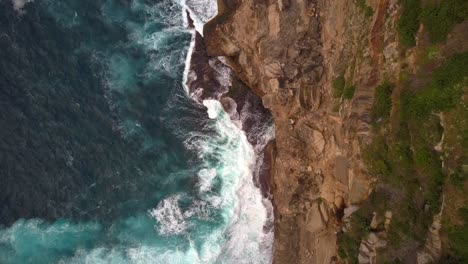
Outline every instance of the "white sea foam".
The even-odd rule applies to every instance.
[[[273,209],[270,201],[263,198],[260,190],[254,183],[254,174],[258,174],[256,164],[262,149],[274,135],[267,125],[260,127],[253,133],[258,149],[254,149],[241,129],[233,123],[218,100],[205,100],[201,103],[206,107],[208,116],[214,123],[205,125],[213,126],[216,135],[209,135],[193,132],[189,134],[184,142],[188,149],[196,150],[206,167],[198,172],[198,187],[202,200],[193,203],[203,204],[203,208],[215,209],[220,208],[223,219],[223,224],[211,230],[200,251],[196,252],[196,259],[192,258],[192,263],[211,263],[215,262],[226,263],[270,263],[272,254],[273,230],[264,230],[265,226],[272,226]],[[195,23],[196,30],[202,33],[202,25],[216,14],[209,9],[215,7],[214,1],[192,1],[186,0],[186,7]],[[210,60],[210,65],[217,73],[217,77],[221,84],[220,90],[231,86],[230,69],[221,65],[216,65],[215,60]],[[185,86],[189,78],[196,78],[196,76],[190,76],[190,61],[194,45],[194,32],[192,32],[192,41],[187,56],[183,82],[188,96],[189,89]],[[218,192],[209,192],[215,178],[220,179],[221,185]],[[251,109],[247,109],[241,114],[241,118],[258,118],[247,111]],[[188,219],[200,213],[189,210],[182,215]],[[196,90],[190,97],[196,101],[200,101]],[[186,254],[195,253],[189,250]],[[196,208],[192,204],[191,208]]]
[[[213,134],[196,132],[186,135],[185,145],[189,149],[196,150],[203,165],[196,174],[198,182],[196,195],[191,202],[183,201],[184,195],[171,195],[160,201],[154,209],[150,210],[142,222],[134,217],[127,221],[136,221],[126,230],[116,231],[121,222],[110,228],[118,234],[109,234],[113,239],[124,242],[124,246],[119,246],[112,249],[100,247],[92,249],[78,249],[73,257],[64,259],[62,263],[116,263],[120,264],[141,263],[195,264],[218,263],[255,263],[264,264],[271,262],[273,234],[272,230],[263,231],[265,226],[271,224],[272,210],[271,203],[263,198],[260,189],[253,184],[259,151],[253,148],[243,131],[233,123],[219,101],[213,100],[206,100],[201,103],[206,107],[208,116],[212,120],[202,120],[199,126],[206,126]],[[195,31],[192,31],[192,39],[185,62],[183,56],[186,52],[171,44],[168,37],[179,34],[186,34],[187,30],[182,27],[187,24],[187,20],[181,12],[190,11],[196,30],[202,34],[203,24],[216,15],[216,0],[163,0],[153,7],[149,6],[143,1],[132,1],[131,10],[145,10],[148,14],[148,22],[143,27],[123,21],[123,25],[131,32],[130,37],[149,51],[159,52],[151,59],[154,63],[149,70],[159,70],[171,72],[181,63],[185,63],[184,86],[190,73],[189,66]],[[181,246],[153,244],[143,240],[133,244],[135,238],[146,237],[137,232],[133,228],[153,224],[157,222],[157,231],[166,238],[175,235],[186,234],[190,241],[189,245]],[[229,68],[216,66],[211,59],[210,64],[217,72],[222,87],[231,86]],[[169,29],[151,33],[145,31],[153,25],[151,20],[165,24]],[[14,233],[0,233],[0,243],[15,244]],[[198,229],[193,220],[216,221],[213,225]],[[89,233],[90,241],[100,234],[101,227],[91,225]],[[45,228],[41,226],[32,226],[38,229],[36,236],[41,237]],[[53,241],[58,231],[46,229],[54,234],[48,242]],[[260,127],[257,136],[261,137],[265,136]],[[26,0],[18,1],[22,9]],[[247,112],[241,113],[241,117],[247,118]],[[136,236],[128,240],[127,233]],[[210,219],[215,214],[221,218]],[[70,235],[72,237],[83,237],[80,229],[80,236]],[[63,227],[68,229],[74,225]],[[56,245],[61,247],[63,242]]]
[[[150,67],[147,70],[147,75],[151,76],[156,71],[164,71],[167,75],[173,76],[178,72],[178,68],[185,64],[185,55],[187,52],[186,48],[180,49],[180,42],[174,41],[174,36],[181,36],[188,33],[185,29],[175,27],[171,29],[154,32],[149,34],[143,29],[133,32],[131,36],[138,43],[144,46],[151,55],[150,56],[152,62]]]
[[[190,259],[189,263],[253,263],[271,263],[273,234],[272,230],[265,230],[265,226],[271,226],[273,209],[270,201],[263,198],[260,190],[254,183],[254,175],[257,165],[258,153],[248,141],[245,133],[233,123],[218,100],[204,100],[202,104],[206,107],[209,118],[213,120],[205,124],[212,130],[212,134],[194,131],[187,135],[185,143],[187,148],[197,152],[205,167],[197,173],[198,198],[184,211],[180,212],[186,223],[190,222],[194,219],[204,219],[209,221],[213,214],[220,215],[223,219],[222,223],[210,227],[209,231],[203,234],[203,243],[199,245],[200,249],[195,251],[191,248],[183,252],[165,252],[165,254],[181,259],[181,262],[168,262],[172,263],[186,263],[185,260]],[[273,136],[265,131],[259,131],[258,136],[267,138]],[[186,230],[188,234],[197,229],[196,224]],[[215,181],[221,184],[214,189],[211,188]],[[188,255],[196,252],[196,258],[188,257]]]
[[[219,238],[213,240],[218,244],[209,245],[207,240],[204,245],[210,248],[220,248],[217,252],[210,250],[211,254],[217,255],[216,259],[222,263],[250,263],[254,258],[256,263],[270,263],[273,237],[272,229],[264,233],[264,226],[271,223],[272,210],[271,203],[263,198],[260,189],[253,183],[253,173],[256,163],[256,153],[243,131],[233,123],[219,102],[215,100],[204,100],[203,104],[207,109],[208,116],[214,121],[215,134],[207,136],[202,134],[192,133],[186,143],[188,148],[196,149],[202,160],[206,161],[207,168],[199,171],[199,192],[203,194],[201,198],[208,202],[212,209],[219,208],[224,221],[222,225],[210,231]],[[202,186],[208,186],[214,177],[220,178],[221,182],[220,190],[215,193],[208,192],[208,188],[200,188]],[[190,217],[197,214],[183,215]]]
[[[143,46],[143,48],[147,50],[150,55],[151,61],[151,67],[147,67],[145,75],[150,76],[156,71],[163,72],[173,77],[178,73],[178,68],[184,65],[185,61],[187,49],[181,47],[181,42],[174,39],[182,39],[189,31],[186,27],[186,23],[183,14],[185,9],[183,0],[164,0],[154,5],[151,5],[141,1],[132,1],[131,8],[134,11],[141,11],[145,13],[147,18],[143,25],[130,21],[122,21],[123,26],[128,30],[130,38],[136,43]],[[163,30],[156,30],[161,23],[165,26]],[[111,20],[115,19],[110,17]]]
[[[185,231],[187,227],[187,222],[186,224],[185,218],[178,204],[178,200],[180,199],[180,196],[176,195],[165,199],[159,203],[157,207],[150,211],[150,215],[158,221],[159,225],[159,232],[164,235],[173,234],[179,234]]]
[[[216,0],[185,0],[185,6],[190,13],[192,18],[194,22],[195,29],[203,36],[203,25],[217,15],[218,6]]]
[[[189,218],[195,216],[200,219],[207,220],[209,220],[210,212],[215,206],[213,206],[205,201],[199,200],[195,200],[189,208],[189,209],[184,212],[184,216],[185,218]]]
[[[25,5],[26,3],[34,1],[32,0],[12,0],[13,6],[13,8],[17,11],[21,11],[21,10]]]
[[[218,101],[214,100],[204,100],[203,103],[207,108],[208,117],[212,119],[215,119],[223,110],[222,106]]]
[[[207,107],[210,118],[217,118],[216,128],[225,143],[217,154],[220,155],[222,168],[220,176],[223,180],[222,188],[220,193],[223,200],[224,216],[226,220],[226,230],[228,237],[224,244],[220,257],[225,263],[249,263],[254,259],[260,263],[268,263],[271,251],[272,233],[264,233],[263,228],[268,221],[268,214],[266,205],[270,202],[263,200],[260,189],[254,185],[252,172],[255,166],[255,151],[248,141],[245,133],[232,123],[228,115],[224,112],[220,103],[214,100],[206,100],[202,103]]]
[[[185,90],[186,93],[189,94],[189,89],[187,86],[187,80],[188,82],[189,78],[193,78],[194,74],[191,74],[190,70],[191,60],[191,59],[195,45],[195,32],[193,29],[191,32],[191,40],[186,57],[185,63],[185,67],[183,77],[183,86]],[[186,14],[184,14],[184,17],[186,17]]]
[[[164,0],[152,6],[146,6],[145,9],[148,13],[150,20],[155,21],[163,24],[168,28],[186,28],[186,19],[184,18],[185,14],[180,15],[184,11],[185,5],[184,0]]]
[[[213,181],[216,176],[216,170],[212,168],[213,169],[203,169],[198,172],[198,176],[199,182],[198,184],[200,192],[204,193],[205,192],[211,188]]]

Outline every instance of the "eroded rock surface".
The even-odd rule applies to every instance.
[[[369,112],[372,106],[374,86],[382,80],[383,71],[396,72],[391,63],[396,51],[383,43],[395,37],[381,32],[382,28],[393,25],[383,25],[384,17],[395,6],[394,0],[378,0],[370,1],[375,12],[373,18],[367,19],[357,15],[359,11],[352,1],[332,0],[219,0],[219,15],[204,26],[204,35],[209,56],[226,56],[226,62],[243,82],[262,98],[264,106],[273,114],[276,136],[272,151],[270,184],[275,206],[275,242],[274,263],[332,263],[336,261],[336,231],[341,220],[336,217],[347,207],[366,199],[370,191],[370,179],[360,157],[361,153],[360,146],[369,141]],[[353,99],[345,102],[332,97],[332,83],[338,74],[352,75],[350,82],[358,85]]]

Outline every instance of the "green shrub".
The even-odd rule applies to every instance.
[[[466,261],[468,260],[468,227],[465,223],[465,225],[460,227],[456,227],[453,232],[449,235],[450,239],[451,246],[456,253],[456,255],[462,258]],[[463,262],[466,263],[468,262]]]
[[[415,164],[419,166],[432,167],[432,161],[433,163],[432,155],[431,151],[424,147],[422,147],[415,150],[414,157]]]
[[[468,207],[463,207],[465,208],[461,208],[458,210],[458,214],[462,221],[464,221],[465,224],[468,224]]]
[[[366,0],[357,0],[356,4],[364,13],[367,18],[368,16],[368,18],[373,16],[374,12],[372,8],[366,4]]]
[[[346,83],[346,81],[343,75],[340,75],[334,80],[333,85],[333,96],[336,98],[338,98],[342,96]]]
[[[349,86],[346,86],[344,90],[343,91],[343,98],[348,99],[352,99],[354,95],[356,87],[353,85]]]
[[[468,16],[468,1],[464,0],[445,0],[441,1],[431,1],[428,5],[423,8],[421,15],[421,19],[427,30],[429,34],[430,38],[432,42],[441,42],[446,40],[448,34],[455,24],[463,22]]]
[[[372,142],[363,152],[363,158],[371,175],[379,177],[380,189],[375,189],[376,193],[381,193],[383,189],[389,190],[390,196],[383,196],[373,200],[372,195],[367,202],[353,216],[351,229],[348,235],[356,241],[366,234],[366,228],[369,212],[375,211],[382,215],[383,211],[390,210],[397,213],[393,216],[388,235],[389,246],[382,263],[396,257],[389,252],[397,251],[405,247],[409,243],[423,245],[434,214],[440,211],[442,191],[446,181],[439,155],[434,149],[434,145],[438,143],[444,131],[440,124],[439,118],[430,114],[437,112],[460,108],[459,104],[465,88],[468,84],[468,52],[450,57],[440,66],[426,76],[419,77],[428,79],[428,84],[412,87],[411,84],[419,82],[407,82],[403,84],[399,100],[393,106],[391,97],[393,86],[389,83],[384,83],[376,88],[375,101],[371,114],[373,121],[381,117],[383,126],[375,126],[373,130],[375,134]],[[443,263],[468,263],[468,223],[464,225],[454,226],[447,230],[451,251],[446,252]],[[459,215],[464,221],[468,222],[468,208],[460,210]],[[349,243],[347,250],[343,249],[347,256],[357,247]],[[392,116],[392,122],[390,126],[390,113],[392,106],[400,115]],[[451,175],[452,181],[462,182],[464,178],[456,175]]]
[[[348,259],[350,264],[351,263],[356,263],[358,262],[358,258],[360,242],[360,238],[356,238],[352,237],[349,233],[343,233],[338,236],[339,253],[339,257],[342,259]]]
[[[444,179],[445,179],[444,175],[440,170],[439,168],[431,173],[430,178],[431,182],[426,196],[427,202],[429,206],[430,211],[432,214],[436,214],[440,211],[441,203],[441,198],[443,189]],[[441,164],[438,165],[441,166]]]
[[[391,97],[394,86],[393,84],[388,82],[384,82],[384,83],[376,88],[375,95],[374,105],[371,114],[372,121],[375,123],[379,118],[386,119],[390,116],[391,106],[392,108],[392,102]]]
[[[354,95],[355,90],[355,86],[347,86],[346,84],[346,80],[343,75],[339,75],[334,81],[333,84],[333,97],[338,98],[342,97],[346,99],[352,99]]]
[[[419,91],[406,94],[404,100],[404,110],[409,114],[420,119],[426,117],[433,112],[438,112],[447,110],[455,106],[463,93],[463,87],[468,84],[468,52],[457,54],[452,57],[443,65],[433,72],[430,84]]]
[[[357,259],[359,252],[359,247],[362,239],[366,238],[370,231],[370,216],[366,216],[362,215],[363,211],[362,208],[356,212],[350,217],[350,230],[346,233],[341,234],[338,236],[339,254],[340,258],[349,260],[349,263],[357,263],[358,259]]]
[[[392,164],[398,171],[400,175],[406,175],[412,172],[413,162],[411,148],[409,140],[406,138],[398,138],[392,146],[391,153],[391,160]],[[407,180],[406,176],[404,179]]]
[[[399,246],[401,243],[401,236],[399,232],[400,231],[396,222],[398,221],[394,220],[390,222],[389,231],[387,234],[387,239],[390,245],[393,246]]]
[[[461,264],[468,263],[468,259],[464,259],[463,257],[457,256],[450,254],[444,253],[441,257],[439,261],[439,263],[448,264]]]
[[[449,94],[450,98],[458,100],[462,93],[462,86],[467,84],[468,72],[468,51],[463,53],[454,55],[441,67],[435,70],[432,77],[432,81],[431,85],[433,89],[439,90]],[[457,98],[452,98],[455,96]]]
[[[468,246],[467,248],[468,242],[468,206],[463,208],[459,209],[458,214],[462,221],[464,222],[463,225],[456,226],[451,228],[449,232],[449,244],[454,254],[459,259],[463,261],[459,263],[467,263],[468,259]]]
[[[363,157],[366,162],[370,162],[374,160],[386,160],[387,158],[388,148],[387,144],[385,140],[385,137],[379,134],[376,134],[373,139],[372,144],[368,145],[363,154]]]
[[[466,179],[466,177],[461,173],[456,172],[456,173],[451,174],[449,178],[452,185],[460,189],[463,189],[463,185]]]
[[[345,250],[346,249],[344,249],[341,247],[339,247],[338,252],[338,256],[342,259],[346,259],[348,256]]]
[[[420,0],[400,0],[402,7],[402,11],[397,27],[398,28],[400,44],[406,48],[411,47],[415,45],[415,36],[419,28],[420,20],[419,18],[421,10],[421,5]]]
[[[418,52],[418,64],[423,66],[428,64],[434,60],[438,58],[440,58],[440,53],[441,53],[438,46],[436,45],[432,45],[419,51]]]

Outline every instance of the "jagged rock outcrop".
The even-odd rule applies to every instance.
[[[393,213],[391,211],[387,211],[382,219],[376,212],[373,213],[373,217],[369,227],[371,231],[366,238],[362,240],[359,247],[358,260],[358,264],[377,264],[377,250],[387,247],[387,236]],[[378,227],[383,226],[383,229]]]
[[[324,93],[320,84],[324,71],[321,41],[320,21],[316,1],[228,1],[223,6],[224,12],[205,26],[205,36],[209,54],[215,56],[227,56],[227,61],[239,77],[255,91],[263,100],[265,106],[270,109],[274,117],[276,132],[275,155],[271,178],[272,193],[275,205],[275,263],[329,263],[335,255],[335,235],[333,225],[333,218],[328,216],[328,210],[333,210],[334,199],[326,200],[321,199],[321,188],[327,175],[323,175],[326,166],[320,166],[315,163],[327,163],[323,154],[337,148],[333,133],[329,128],[322,107]],[[327,164],[332,171],[332,164]]]
[[[235,71],[236,75],[256,93],[273,115],[275,125],[276,139],[272,147],[270,184],[275,208],[275,242],[274,263],[333,263],[336,259],[336,232],[339,220],[336,216],[342,214],[344,208],[360,202],[369,195],[371,180],[360,157],[360,145],[369,141],[369,112],[372,106],[374,86],[382,79],[382,71],[397,71],[390,65],[396,51],[381,43],[392,37],[382,33],[380,28],[393,25],[383,25],[383,19],[388,11],[392,17],[396,11],[392,10],[395,0],[377,0],[371,1],[376,13],[370,21],[356,15],[359,11],[352,1],[332,0],[218,0],[219,10],[218,16],[205,25],[204,34],[208,54],[212,56],[225,56],[227,64]],[[338,74],[355,75],[360,78],[351,78],[351,82],[360,84],[353,99],[346,103],[332,97],[332,83]],[[362,43],[362,39],[369,39],[369,43]],[[382,55],[385,46],[386,52]]]
[[[432,224],[429,229],[427,237],[426,242],[423,249],[417,253],[417,264],[425,264],[436,263],[440,258],[442,254],[442,243],[440,235],[440,231],[442,226],[442,215],[444,206],[444,202],[442,202],[442,207],[440,212],[434,216]]]
[[[384,239],[382,239],[383,234],[379,234],[374,232],[371,232],[367,238],[367,239],[363,240],[360,245],[358,258],[359,264],[376,264],[377,262],[377,251],[378,249],[386,247],[387,243]]]

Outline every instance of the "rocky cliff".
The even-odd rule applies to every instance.
[[[406,67],[408,63],[402,63],[397,34],[397,26],[400,8],[397,0],[343,1],[339,0],[218,0],[219,14],[204,27],[205,42],[209,56],[224,56],[228,65],[232,68],[240,79],[262,98],[264,106],[271,111],[275,123],[276,141],[266,148],[272,165],[270,182],[275,208],[275,240],[274,263],[333,263],[339,261],[337,243],[337,232],[342,230],[355,205],[364,202],[371,192],[374,180],[363,161],[363,150],[371,141],[371,111],[374,104],[375,88],[385,80],[398,80],[402,67]],[[374,263],[376,247],[361,246],[360,263]],[[362,239],[365,245],[379,244],[379,236],[386,236],[381,232],[372,234],[373,241]],[[391,212],[386,212],[385,231],[390,224]]]
[[[361,82],[375,84],[379,81],[380,74],[376,69],[380,59],[378,55],[372,56],[373,49],[362,50],[363,46],[359,41],[365,41],[365,35],[372,24],[379,30],[383,14],[373,22],[359,15],[360,9],[347,1],[284,0],[274,1],[220,1],[220,14],[205,26],[204,33],[209,55],[226,56],[228,63],[242,80],[262,99],[264,104],[273,114],[276,132],[276,139],[272,159],[271,184],[275,208],[275,242],[274,263],[330,263],[336,256],[336,232],[338,223],[345,207],[366,198],[369,192],[369,180],[364,167],[359,160],[359,142],[367,139],[370,108],[372,104],[373,90],[357,89],[353,101],[342,102],[332,96],[333,79],[347,70],[348,63],[356,65],[354,71],[359,67]],[[374,49],[378,49],[383,37],[376,32]],[[387,1],[382,1],[377,8],[386,8]],[[353,24],[346,20],[355,15],[361,19],[352,18]],[[360,53],[369,53],[361,56],[355,56]]]

